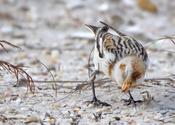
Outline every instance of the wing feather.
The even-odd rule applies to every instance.
[[[116,56],[116,59],[114,60],[119,60],[127,56],[131,55],[135,55],[141,58],[145,61],[147,60],[147,55],[146,51],[142,45],[142,44],[137,41],[133,38],[131,38],[128,36],[118,36],[108,33],[107,33],[103,35],[104,44],[103,45],[104,49],[109,53]]]

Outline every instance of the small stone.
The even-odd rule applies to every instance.
[[[99,108],[98,107],[97,112],[112,112],[112,111],[111,107],[107,107],[103,106],[105,107]]]
[[[119,121],[120,119],[120,117],[116,116],[112,118],[116,119],[115,120]]]
[[[47,113],[46,112],[44,121],[51,123],[49,124],[51,125],[55,125],[56,121],[56,118],[51,115]]]
[[[81,107],[75,107],[73,110],[73,111],[78,113],[80,111]]]
[[[56,50],[52,50],[51,53],[51,57],[54,58],[58,58],[59,54],[60,53]]]
[[[27,117],[24,123],[28,124],[31,123],[35,122],[35,123],[40,121],[40,119],[38,117],[34,116],[30,116],[28,117]]]
[[[59,52],[57,50],[53,50],[51,51],[50,62],[53,64],[57,64],[58,62],[59,56]]]

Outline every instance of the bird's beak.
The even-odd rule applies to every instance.
[[[96,34],[99,27],[91,25],[85,24],[85,26],[89,28],[94,34]]]

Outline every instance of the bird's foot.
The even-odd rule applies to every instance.
[[[132,96],[130,91],[128,91],[129,97],[129,99],[121,99],[124,101],[125,105],[128,105],[133,104],[134,106],[135,108],[136,106],[136,104],[139,103],[143,103],[143,101],[141,100],[134,100],[134,98]]]
[[[105,102],[103,102],[99,100],[95,97],[95,99],[94,97],[92,101],[85,101],[89,104],[92,104],[97,107],[99,106],[103,106],[101,107],[106,106],[111,106],[111,105]]]
[[[123,102],[124,100],[124,104],[126,105],[130,105],[133,104],[136,108],[136,104],[140,103],[144,103],[143,102],[142,100],[135,100],[131,98],[127,99],[122,99]]]

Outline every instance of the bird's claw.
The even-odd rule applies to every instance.
[[[125,105],[129,105],[133,104],[135,107],[137,103],[143,103],[143,101],[141,100],[135,100],[130,98],[128,99],[122,99],[123,102],[124,100]]]
[[[106,107],[109,106],[111,107],[111,105],[105,102],[103,102],[99,100],[96,98],[95,97],[92,101],[88,101],[86,102],[92,104],[97,107],[99,106],[103,106],[101,107],[106,106]]]
[[[105,102],[103,102],[99,100],[92,100],[91,103],[95,105],[93,106],[111,106],[111,105]]]

